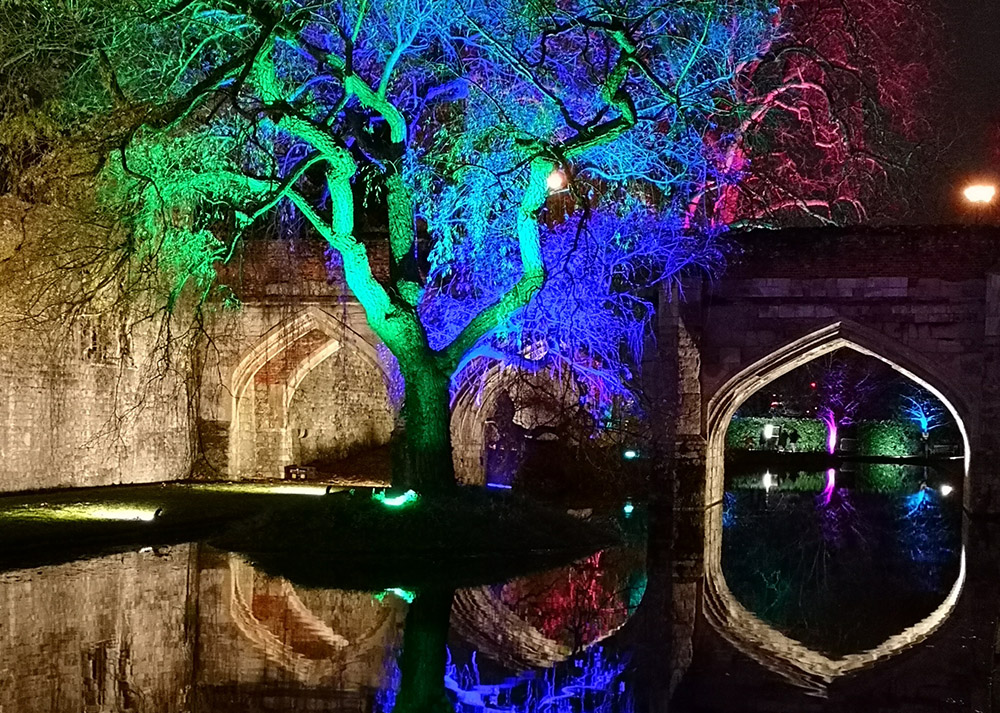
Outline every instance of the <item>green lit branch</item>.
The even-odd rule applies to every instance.
[[[539,158],[532,161],[528,185],[523,196],[517,219],[518,241],[522,265],[522,275],[512,288],[505,293],[499,300],[476,316],[444,351],[445,358],[450,368],[455,368],[462,358],[483,336],[503,322],[517,310],[523,308],[542,287],[545,281],[546,273],[542,256],[537,214],[547,198],[547,178],[556,166],[549,160]]]

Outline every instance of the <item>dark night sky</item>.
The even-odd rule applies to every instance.
[[[928,197],[936,206],[937,220],[954,220],[958,217],[960,188],[968,179],[981,176],[1000,180],[1000,0],[939,0],[945,25],[952,43],[953,78],[950,86],[945,86],[943,99],[950,110],[941,119],[946,136],[952,143],[942,163],[940,176],[928,181],[938,195]]]

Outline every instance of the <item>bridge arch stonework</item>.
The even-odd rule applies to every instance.
[[[971,513],[1000,513],[1000,428],[1000,230],[993,228],[921,228],[917,229],[785,231],[747,234],[739,242],[743,249],[720,279],[685,282],[684,299],[666,311],[660,330],[677,341],[680,396],[675,505],[676,531],[690,534],[675,565],[674,580],[696,582],[702,594],[690,624],[696,659],[730,661],[733,650],[800,687],[823,693],[834,679],[852,671],[859,686],[869,679],[857,672],[892,657],[894,674],[930,687],[937,678],[910,666],[912,657],[895,657],[933,635],[937,651],[961,650],[969,626],[989,626],[981,614],[994,557],[981,536],[968,535],[962,574],[947,599],[932,615],[869,652],[835,662],[822,659],[758,621],[730,596],[720,569],[724,433],[735,410],[749,395],[786,372],[821,355],[845,347],[878,358],[939,396],[958,421],[964,439],[966,466],[965,507]],[[946,665],[939,677],[956,674]]]
[[[699,461],[712,460],[713,436],[723,432],[735,407],[757,389],[795,367],[834,349],[845,346],[880,359],[942,397],[964,429],[968,474],[965,506],[972,511],[1000,512],[1000,475],[993,470],[1000,457],[1000,434],[994,425],[1000,413],[1000,232],[994,228],[945,228],[790,231],[747,234],[740,242],[744,248],[721,279],[685,285],[685,301],[679,306],[681,393],[680,449]],[[711,501],[712,472],[702,479],[707,506]]]

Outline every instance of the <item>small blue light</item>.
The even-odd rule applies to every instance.
[[[623,511],[626,517],[629,517],[633,512],[635,508],[631,501],[626,501],[623,507]]]
[[[506,489],[512,489],[511,485],[499,483],[487,483],[487,488]]]

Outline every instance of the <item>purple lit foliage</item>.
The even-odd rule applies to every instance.
[[[872,371],[846,356],[835,355],[825,359],[820,366],[821,372],[817,380],[817,395],[818,401],[817,416],[827,427],[827,449],[832,455],[836,450],[840,433],[845,427],[854,424],[860,412],[867,405],[882,386]]]
[[[679,221],[667,222],[635,201],[624,217],[605,213],[574,215],[543,230],[543,258],[550,267],[545,285],[532,302],[486,336],[465,357],[452,379],[455,388],[485,374],[497,362],[529,371],[549,370],[557,380],[568,369],[576,380],[583,398],[593,414],[609,406],[614,397],[627,396],[634,366],[640,359],[655,305],[643,296],[649,289],[687,269],[709,270],[722,263],[716,230],[694,233],[684,230]],[[422,315],[432,343],[446,344],[481,306],[482,300],[457,299],[444,287],[428,303]],[[518,276],[513,270],[507,277],[511,284]]]

